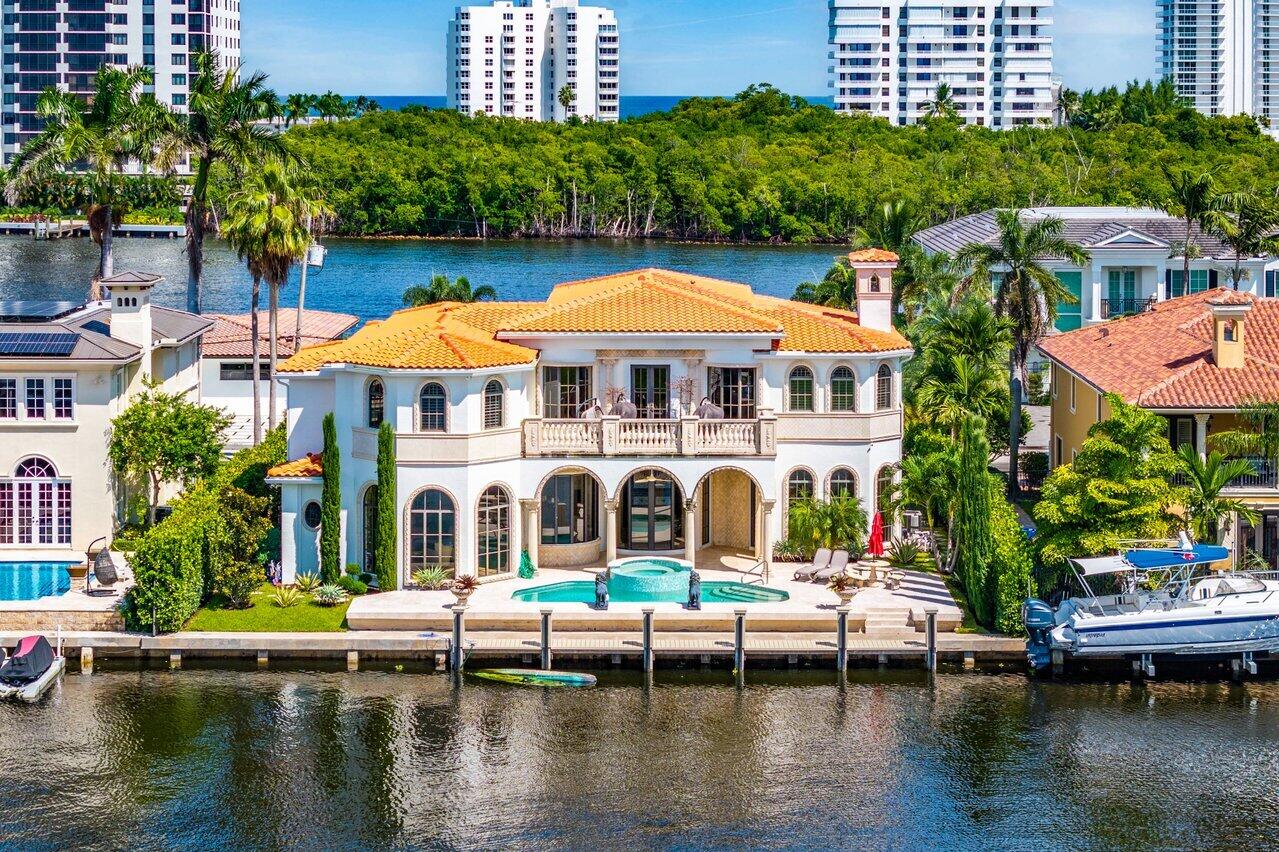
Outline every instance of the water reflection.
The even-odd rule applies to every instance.
[[[753,673],[740,691],[725,671],[659,671],[647,696],[640,675],[605,673],[598,688],[585,691],[523,689],[423,673],[103,670],[91,676],[71,675],[42,706],[1,705],[0,845],[9,848],[349,848],[816,847],[999,848],[1069,845],[1083,848],[1241,846],[1267,836],[1277,814],[1276,685],[1035,683],[1019,676],[927,675],[911,671],[851,671],[842,683],[831,672]]]

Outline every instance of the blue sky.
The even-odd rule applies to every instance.
[[[623,37],[623,94],[732,94],[751,82],[768,81],[798,95],[826,94],[825,49],[827,12],[825,0],[613,0]],[[347,94],[397,95],[443,94],[443,32],[457,0],[247,0],[242,4],[244,61],[247,67],[267,71],[280,92],[334,90]],[[1080,89],[1152,76],[1154,63],[1154,3],[1150,0],[1056,0],[1056,69],[1069,87]]]

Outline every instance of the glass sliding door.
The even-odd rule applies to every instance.
[[[646,366],[636,365],[631,368],[632,401],[638,410],[637,416],[642,419],[668,419],[670,415],[669,390],[669,367],[664,365],[658,366]]]
[[[1106,317],[1114,317],[1137,313],[1137,291],[1136,270],[1127,268],[1117,268],[1108,270],[1108,309],[1106,313]]]
[[[543,368],[542,396],[543,402],[543,416],[548,419],[578,419],[581,415],[585,404],[591,397],[591,367],[573,366],[561,367],[549,366]]]
[[[683,497],[677,484],[664,472],[657,470],[644,470],[634,475],[624,486],[621,503],[621,544],[624,549],[647,551],[664,551],[681,549],[684,543],[683,516]]]
[[[756,418],[756,372],[754,368],[712,367],[708,371],[708,385],[711,402],[724,410],[726,420],[752,420]]]

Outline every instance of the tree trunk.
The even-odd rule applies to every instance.
[[[261,276],[254,274],[253,279],[251,301],[250,327],[252,342],[252,394],[253,398],[252,413],[253,421],[252,425],[253,443],[256,447],[261,441],[261,421],[260,370],[261,360],[259,326],[258,316],[259,312]]]
[[[1020,495],[1018,470],[1019,466],[1019,455],[1021,400],[1021,368],[1016,355],[1016,346],[1010,354],[1010,395],[1011,399],[1009,431],[1010,441],[1009,451],[1008,496],[1010,501],[1015,501]]]
[[[201,312],[201,293],[203,262],[203,245],[205,234],[205,222],[207,215],[207,189],[210,164],[207,158],[202,157],[199,162],[191,200],[188,208],[186,220],[186,249],[188,265],[187,298],[187,311],[197,314]]]
[[[268,281],[269,299],[269,406],[268,417],[269,429],[275,429],[277,416],[277,387],[275,379],[275,375],[278,359],[278,326],[279,294],[280,284],[276,281]]]
[[[148,514],[147,526],[152,527],[155,525],[160,493],[160,482],[158,476],[153,472],[149,474],[151,481],[151,496]]]
[[[113,250],[113,212],[110,205],[103,205],[104,226],[100,251],[100,261],[97,275],[91,285],[90,299],[94,302],[103,298],[103,294],[100,282],[104,279],[112,277],[114,273]]]
[[[1190,282],[1189,275],[1190,265],[1191,221],[1189,216],[1186,221],[1186,229],[1185,242],[1183,246],[1183,270],[1182,295],[1187,295],[1190,291]]]

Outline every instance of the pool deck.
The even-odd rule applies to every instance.
[[[132,584],[132,576],[125,570],[120,582],[115,585],[116,594],[108,596],[90,595],[84,589],[84,577],[73,577],[71,590],[63,594],[28,600],[0,601],[0,630],[55,631],[60,628],[65,631],[106,631],[123,630],[125,623],[116,608]],[[53,552],[5,553],[4,561],[27,562],[69,562],[79,564],[83,570],[84,557],[71,551],[54,553]],[[123,558],[117,554],[116,564],[125,565]]]
[[[532,579],[509,579],[484,584],[472,595],[465,612],[469,631],[513,631],[538,630],[542,610],[551,609],[556,631],[601,631],[637,629],[644,609],[654,610],[655,630],[717,632],[729,630],[735,609],[745,609],[751,630],[758,632],[832,632],[837,619],[838,597],[823,585],[792,580],[795,566],[778,564],[765,587],[789,593],[788,601],[752,603],[704,603],[701,610],[693,611],[678,603],[610,603],[608,610],[599,612],[587,603],[546,603],[511,600],[513,592],[562,582],[590,580],[602,566],[586,569],[543,569]],[[850,629],[881,638],[911,638],[923,630],[927,609],[937,609],[938,632],[951,632],[962,623],[962,614],[939,576],[920,572],[908,572],[898,590],[875,587],[861,589],[849,604]],[[356,598],[348,611],[347,620],[351,630],[451,630],[455,599],[451,592],[405,590]],[[700,559],[698,569],[703,581],[730,581],[761,585],[759,576],[709,565]]]

